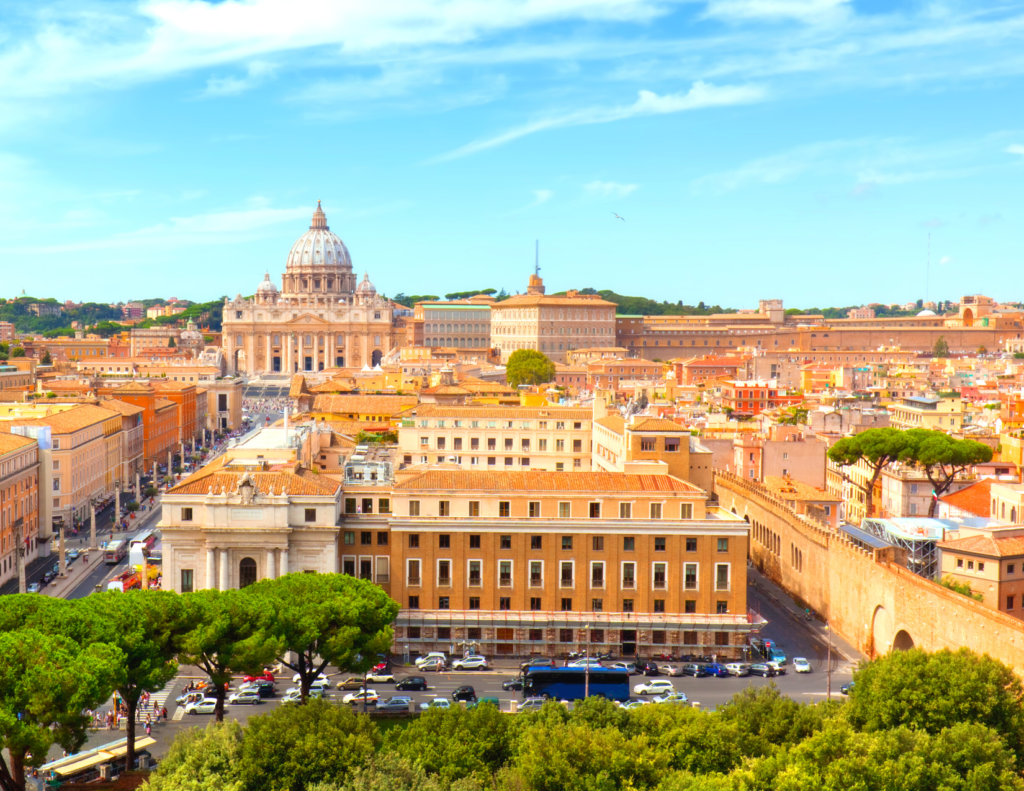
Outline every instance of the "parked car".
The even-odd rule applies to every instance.
[[[683,665],[683,675],[692,676],[696,678],[702,677],[706,677],[708,673],[704,666],[693,663],[690,663]]]
[[[529,698],[519,703],[517,709],[518,713],[529,713],[539,711],[543,706],[546,701],[542,698]]]
[[[660,665],[660,672],[664,675],[675,677],[682,676],[683,674],[683,664],[675,664],[671,665]]]
[[[67,558],[69,562],[76,560],[80,556],[79,550],[75,549],[69,549],[66,554]]]
[[[844,695],[849,695],[854,688],[855,682],[852,681],[840,687],[840,692]]]
[[[421,710],[436,709],[450,709],[450,702],[445,698],[438,697],[426,702],[421,703],[420,706]]]
[[[190,703],[185,706],[185,713],[190,715],[207,714],[214,714],[217,702],[216,698],[205,698]]]
[[[416,667],[421,667],[422,664],[433,660],[439,660],[443,663],[447,664],[447,656],[442,652],[432,652],[417,658],[414,663]]]
[[[264,673],[253,675],[246,675],[242,678],[244,682],[251,682],[259,680],[267,681],[271,683],[275,683],[275,678],[272,672],[266,671]]]
[[[636,665],[631,662],[618,661],[608,666],[612,669],[626,670],[631,675],[637,673]]]
[[[322,679],[326,683],[328,683],[327,677],[321,672],[315,680],[314,678],[314,683]],[[296,673],[292,678],[292,682],[297,684],[301,682],[301,678],[300,674]]]
[[[747,676],[749,673],[749,664],[745,663],[730,663],[725,666],[731,675],[738,676]]]
[[[685,693],[674,691],[659,696],[653,699],[653,703],[667,703],[680,704],[688,702],[688,698]]]
[[[42,587],[37,583],[29,583],[26,589],[26,593],[40,593]]]
[[[467,703],[466,708],[473,709],[483,705],[487,705],[489,704],[500,710],[500,700],[496,697],[486,697]]]
[[[775,675],[775,671],[770,665],[761,663],[750,664],[748,671],[748,675],[755,675],[763,677],[771,677]]]
[[[585,657],[573,660],[568,663],[567,667],[585,667],[589,665],[591,667],[602,667],[601,660],[593,657]]]
[[[775,660],[772,660],[766,663],[773,669],[775,675],[783,675],[787,673],[786,665]]]
[[[55,575],[53,572],[48,570],[44,573],[40,579],[40,583],[43,585],[47,585],[54,579]]]
[[[795,657],[792,661],[794,671],[797,673],[809,673],[813,671],[808,660],[802,657]]]
[[[627,710],[631,710],[640,708],[649,703],[649,701],[643,700],[632,700],[620,704],[620,707]]]
[[[451,664],[451,670],[488,670],[488,663],[486,658],[482,656],[470,656],[463,658],[454,660]]]
[[[242,684],[239,688],[239,691],[253,689],[257,691],[261,698],[268,698],[276,696],[276,689],[274,684],[268,682],[264,679],[258,680]]]
[[[379,699],[378,693],[372,689],[366,689],[350,693],[344,696],[342,702],[346,704],[363,704],[364,702],[369,705],[376,704]]]
[[[395,681],[394,675],[389,670],[383,669],[371,671],[367,676],[367,681],[377,683],[394,683]]]
[[[653,694],[658,695],[674,691],[673,682],[667,679],[655,679],[642,682],[634,686],[633,690],[634,694],[641,695],[649,695]]]
[[[636,667],[637,673],[647,676],[658,676],[661,672],[657,662],[646,660],[638,660],[636,663]]]
[[[521,691],[523,687],[523,680],[520,676],[516,678],[508,679],[502,682],[502,689],[506,691]]]
[[[249,689],[241,689],[228,697],[228,702],[232,704],[244,704],[259,705],[262,701],[258,688],[251,688]]]
[[[421,671],[443,672],[446,668],[446,662],[437,658],[432,659],[417,665],[417,669]]]
[[[344,690],[357,690],[361,689],[366,685],[363,676],[350,676],[337,683],[336,688]]]
[[[290,689],[281,700],[282,704],[293,704],[301,701],[301,695],[299,689]],[[319,689],[311,689],[308,695],[309,699],[326,699],[327,695],[326,691]]]
[[[720,678],[727,677],[731,675],[725,665],[718,663],[712,663],[705,666],[705,670],[707,675]]]
[[[525,661],[520,664],[520,670],[524,671],[531,667],[550,667],[554,665],[553,660],[548,658],[538,657]]]
[[[408,676],[398,681],[395,685],[396,691],[423,691],[427,690],[427,683],[425,678],[421,676]]]
[[[328,687],[325,685],[319,685],[315,684],[310,687],[309,694],[310,697],[326,698],[328,694]],[[286,695],[294,693],[301,693],[301,687],[294,687],[287,690]]]
[[[409,707],[412,702],[412,698],[405,696],[396,696],[387,699],[379,700],[376,705],[376,711],[381,712],[405,712],[409,711]]]
[[[469,685],[464,685],[455,689],[450,697],[453,702],[469,702],[477,700],[477,696],[474,687]]]

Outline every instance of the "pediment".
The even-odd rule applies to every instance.
[[[330,322],[327,320],[311,313],[302,313],[296,317],[285,322],[285,325],[293,327],[310,327],[318,324],[326,327]]]

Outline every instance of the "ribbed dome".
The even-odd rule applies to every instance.
[[[313,215],[310,229],[295,242],[288,256],[286,269],[288,273],[299,274],[307,267],[337,267],[349,273],[352,269],[350,255],[341,239],[329,229],[325,215],[318,200],[318,205]]]
[[[278,294],[278,290],[274,283],[270,280],[269,272],[267,272],[263,281],[258,286],[256,290],[256,295],[274,295]]]
[[[358,285],[356,289],[356,294],[369,295],[374,295],[377,293],[375,288],[368,278],[368,273],[364,273],[364,278]]]

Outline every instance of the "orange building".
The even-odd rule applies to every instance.
[[[739,371],[745,364],[746,358],[707,355],[682,362],[674,363],[676,381],[682,384],[691,385],[721,378],[733,378],[739,375]]]
[[[615,359],[592,362],[587,365],[588,371],[589,387],[612,390],[618,389],[620,381],[625,380],[648,379],[660,379],[663,375],[663,368],[662,364],[640,359]]]
[[[202,427],[197,419],[197,398],[195,385],[171,380],[157,380],[152,382],[152,386],[159,396],[174,403],[178,406],[177,424],[177,436],[176,440],[179,444],[190,440],[198,435]]]
[[[176,446],[178,434],[179,405],[164,397],[164,392],[158,393],[152,386],[139,382],[134,382],[110,388],[100,388],[98,394],[102,397],[114,398],[143,408],[142,416],[144,440],[144,464],[148,469],[155,462],[165,462],[167,452]]]
[[[798,393],[791,393],[779,386],[776,380],[731,380],[722,383],[722,407],[737,416],[756,416],[768,409],[795,405],[803,402],[803,396]]]
[[[39,448],[36,440],[12,434],[0,433],[0,585],[17,575],[17,555],[19,538],[29,547],[35,547],[39,529]]]

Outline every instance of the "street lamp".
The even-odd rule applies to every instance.
[[[67,575],[66,565],[65,544],[65,521],[62,516],[61,519],[59,534],[59,576],[63,578]]]
[[[586,626],[585,664],[585,691],[584,698],[589,697],[589,670],[590,666],[589,661],[590,627],[589,622]]]

